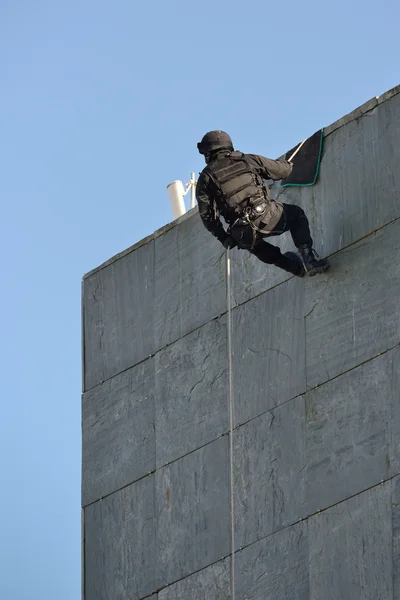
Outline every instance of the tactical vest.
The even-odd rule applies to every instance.
[[[246,160],[244,153],[234,151],[217,158],[205,168],[205,171],[213,182],[217,189],[217,195],[216,199],[218,207],[223,217],[229,222],[233,219],[241,215],[247,207],[254,206],[267,198],[262,178]]]

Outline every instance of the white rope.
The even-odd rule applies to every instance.
[[[307,140],[307,138],[301,142],[297,148],[293,153],[287,160],[289,161],[287,162],[291,162],[293,159],[295,157],[302,147]]]
[[[228,365],[228,389],[229,411],[230,431],[229,435],[230,441],[230,484],[231,506],[231,582],[232,600],[235,600],[235,531],[234,480],[233,457],[233,441],[234,419],[233,373],[232,370],[232,326],[231,303],[231,268],[230,249],[227,249],[226,262],[227,292],[227,343]]]
[[[303,146],[305,142],[306,142],[308,138],[307,138],[301,142],[293,153],[287,160],[289,162],[291,162]],[[286,188],[285,187],[281,187],[281,188],[278,192],[275,201],[277,201],[281,194],[285,192]]]

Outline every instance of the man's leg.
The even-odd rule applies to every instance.
[[[311,237],[309,223],[306,215],[302,208],[296,205],[283,204],[286,223],[285,230],[290,232],[296,248],[306,245],[313,246],[313,241]]]
[[[235,240],[240,248],[246,249],[257,257],[258,259],[267,264],[273,264],[288,272],[300,277],[304,277],[304,268],[300,257],[295,254],[290,252],[282,254],[279,248],[262,240],[262,237],[257,233],[248,225],[247,226],[236,222],[229,230],[230,234]]]
[[[258,259],[267,264],[272,264],[279,267],[284,270],[300,277],[304,276],[304,270],[298,257],[293,253],[287,252],[289,253],[282,254],[280,248],[273,245],[260,239],[252,249],[248,250],[258,258]]]
[[[300,207],[295,205],[283,204],[284,210],[284,214],[286,219],[285,230],[291,233],[294,244],[298,249],[302,259],[306,272],[311,276],[324,271],[329,267],[329,262],[325,259],[320,259],[312,247],[313,243],[310,232],[309,223],[304,211]]]

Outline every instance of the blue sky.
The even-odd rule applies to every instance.
[[[262,0],[185,1],[91,0],[0,0],[0,245],[2,264],[0,305],[2,317],[0,454],[2,478],[0,505],[2,528],[0,539],[0,598],[6,600],[75,600],[80,595],[80,394],[81,390],[80,343],[80,289],[81,275],[171,220],[166,185],[174,179],[188,181],[191,171],[200,171],[203,165],[195,144],[208,129],[227,129],[239,149],[276,158],[299,141],[373,97],[400,83],[398,45],[400,6],[397,0],[323,2],[319,1],[268,3]]]

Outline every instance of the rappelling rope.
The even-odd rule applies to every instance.
[[[230,482],[231,516],[231,584],[232,600],[235,600],[235,504],[234,485],[233,448],[234,412],[233,378],[232,359],[232,317],[231,294],[231,265],[230,250],[228,247],[226,255],[226,269],[227,291],[227,343],[228,365],[228,386],[229,420],[229,432],[230,448],[229,452],[230,458]],[[304,140],[297,148],[289,159],[291,161],[304,144],[306,140]]]
[[[303,146],[307,140],[307,138],[300,143],[296,149],[292,154],[287,160],[289,162],[291,162]],[[275,200],[276,202],[279,197],[286,189],[287,188],[283,187],[278,191],[278,193]]]
[[[228,387],[229,415],[230,429],[229,433],[230,445],[230,485],[231,507],[231,584],[232,600],[235,600],[235,522],[234,489],[233,449],[234,412],[233,380],[232,363],[232,325],[231,302],[231,268],[230,249],[227,249],[226,260],[227,296],[227,343],[228,365]]]
[[[290,163],[297,154],[300,150],[307,140],[307,138],[301,142],[296,149],[292,154],[287,160]]]

